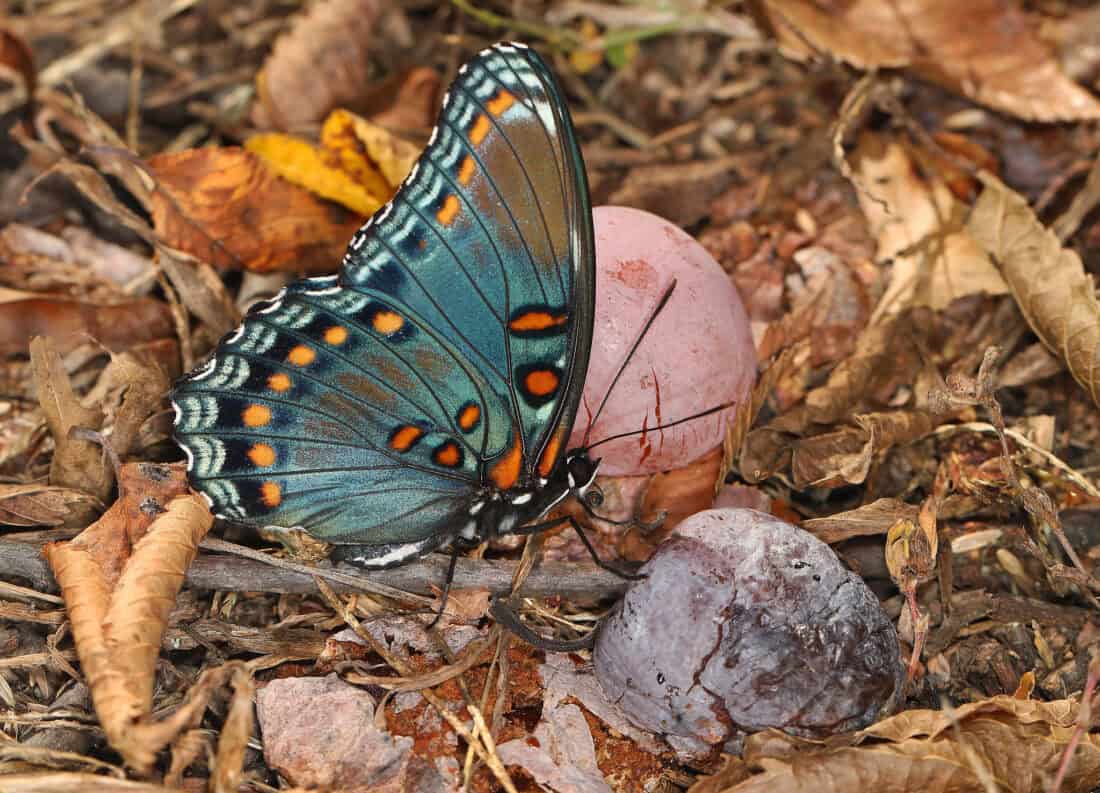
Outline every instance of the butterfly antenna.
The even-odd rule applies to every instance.
[[[719,412],[737,404],[738,400],[732,400],[668,423],[658,425],[654,427],[644,427],[638,430],[620,433],[605,438],[585,447],[586,451],[608,442],[648,432],[663,430]]]
[[[674,277],[663,293],[657,304],[647,319],[633,343],[627,355],[618,369],[606,390],[595,414],[590,420],[586,429],[583,444],[584,448],[592,448],[588,443],[589,434],[599,418],[613,391],[628,365],[657,318],[668,302],[677,284]]]

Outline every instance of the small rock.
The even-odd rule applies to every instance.
[[[442,776],[425,761],[412,755],[413,739],[406,737],[396,737],[374,726],[375,702],[368,693],[346,683],[333,674],[323,678],[291,678],[274,680],[257,692],[257,716],[262,733],[265,761],[296,786],[331,790],[403,793],[408,790],[441,791],[450,789],[442,785],[431,786],[433,778]]]
[[[858,576],[844,568],[831,549],[808,533],[761,511],[729,508],[703,511],[685,520],[642,570],[648,577],[632,586],[601,628],[594,653],[596,675],[609,697],[639,726],[665,735],[671,744],[690,755],[723,745],[736,753],[743,735],[772,727],[805,737],[819,737],[866,727],[894,706],[903,687],[896,630],[870,590]]]

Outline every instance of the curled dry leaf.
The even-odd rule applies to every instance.
[[[50,483],[56,486],[80,489],[100,501],[106,501],[112,487],[114,476],[101,447],[87,440],[70,437],[70,431],[75,428],[99,430],[104,418],[101,411],[83,406],[76,398],[58,353],[48,338],[36,337],[30,344],[31,363],[38,400],[55,444],[55,449],[50,468]]]
[[[123,349],[134,344],[173,336],[173,329],[170,314],[163,301],[150,299],[122,300],[106,305],[70,299],[62,296],[37,294],[0,288],[0,356],[26,353],[31,339],[37,336],[50,337],[55,348],[63,354],[92,339],[110,349]]]
[[[1024,198],[992,177],[983,175],[984,188],[968,220],[967,228],[996,261],[1022,313],[1039,338],[1062,359],[1076,380],[1087,390],[1095,404],[1100,405],[1100,307],[1095,296],[1093,280],[1085,273],[1080,257],[1071,249],[1063,247],[1057,236],[1040,222]]]
[[[1008,793],[1045,793],[1071,738],[1080,703],[1070,700],[1042,702],[999,696],[983,701],[965,704],[956,709],[932,710],[911,709],[881,721],[857,734],[862,745],[835,747],[812,745],[768,731],[748,738],[744,758],[750,768],[762,771],[726,789],[724,793],[838,793],[852,788],[844,781],[857,779],[860,789],[886,792],[912,790],[913,780],[920,780],[921,793],[989,793],[982,776],[996,780],[996,789]],[[1084,793],[1092,789],[1100,771],[1100,735],[1085,732],[1077,748],[1061,793]]]
[[[917,507],[894,498],[882,498],[853,510],[837,513],[828,517],[808,519],[801,524],[803,529],[810,532],[826,543],[833,544],[856,537],[886,534],[895,523],[903,518],[916,522],[918,511]]]
[[[326,120],[322,128],[320,146],[315,146],[302,139],[279,133],[271,133],[254,136],[247,141],[246,148],[260,157],[273,170],[285,179],[318,195],[336,202],[363,216],[373,214],[389,199],[408,173],[420,152],[418,148],[383,129],[347,111],[335,110]]]
[[[155,723],[150,720],[156,659],[168,617],[188,567],[213,520],[203,500],[195,495],[179,495],[164,508],[148,491],[167,493],[185,488],[182,471],[177,468],[159,482],[154,475],[133,491],[135,500],[142,486],[146,490],[134,513],[131,499],[121,499],[95,524],[71,542],[46,545],[44,552],[65,599],[78,655],[100,720],[110,743],[138,773],[150,772],[157,753],[181,728],[176,722]],[[128,557],[121,555],[138,534]],[[162,473],[163,468],[144,466]],[[102,561],[110,562],[105,572]]]
[[[975,293],[1004,294],[1008,289],[985,251],[961,225],[963,206],[950,187],[950,180],[958,178],[958,169],[901,141],[866,133],[855,152],[858,199],[871,231],[877,241],[877,259],[894,261],[889,284],[878,303],[875,316],[894,315],[911,306],[928,306],[936,310],[944,308],[956,298]]]
[[[263,272],[275,270],[316,273],[332,271],[342,255],[347,242],[363,219],[336,205],[320,201],[306,191],[279,178],[253,153],[234,147],[211,147],[151,157],[146,164],[160,186],[151,196],[151,209],[156,230],[168,243],[222,269],[242,268]]]
[[[875,455],[895,446],[916,440],[930,433],[935,425],[932,415],[919,411],[898,410],[857,415],[852,418],[857,427],[846,427],[797,441],[792,450],[791,472],[797,486],[834,486],[845,483],[858,484],[865,481]]]
[[[1100,118],[1100,102],[1066,76],[1051,52],[1041,43],[1030,22],[1016,2],[1001,0],[974,0],[961,4],[953,0],[857,0],[843,4],[840,9],[807,0],[767,0],[763,7],[781,45],[789,54],[801,59],[823,50],[859,68],[903,67],[989,107],[1027,120],[1050,122]]]
[[[295,20],[289,31],[277,40],[257,77],[258,102],[252,110],[252,121],[260,127],[272,127],[285,130],[317,123],[336,107],[358,104],[367,93],[369,73],[369,48],[373,29],[387,8],[387,4],[374,0],[324,0],[311,5],[306,12]]]

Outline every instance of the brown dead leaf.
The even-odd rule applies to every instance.
[[[904,326],[900,330],[897,322],[891,321],[866,327],[861,333],[851,354],[830,371],[827,383],[808,392],[806,396],[806,419],[815,423],[828,425],[844,419],[857,410],[882,381],[904,373],[897,371],[904,366],[905,360],[899,349],[907,340]]]
[[[727,424],[726,433],[723,439],[721,465],[719,472],[714,481],[714,489],[716,494],[723,484],[727,473],[733,471],[738,466],[743,473],[746,469],[741,465],[742,453],[749,436],[750,430],[773,387],[792,367],[797,357],[795,348],[788,348],[781,351],[773,361],[762,369],[753,386],[749,399],[742,401],[737,407],[732,418]],[[756,466],[757,470],[762,470],[757,459],[749,462]]]
[[[875,448],[873,435],[857,428],[845,427],[836,431],[824,433],[797,441],[793,446],[791,462],[791,474],[796,487],[803,488],[808,486],[829,487],[845,484],[859,484],[866,480],[874,456]]]
[[[184,707],[165,720],[153,722],[151,716],[155,664],[160,648],[160,640],[185,573],[213,519],[202,498],[181,494],[164,507],[139,496],[139,491],[157,487],[154,477],[143,476],[144,484],[134,489],[133,499],[121,498],[102,518],[72,542],[47,544],[44,552],[65,599],[77,651],[100,722],[111,744],[138,773],[149,773],[158,751],[195,716]],[[173,489],[185,489],[183,471],[177,466],[164,481]],[[123,557],[107,547],[128,549],[133,539],[132,552]],[[163,468],[144,466],[164,472]]]
[[[95,523],[89,526],[66,546],[72,550],[79,550],[96,564],[107,588],[113,588],[131,555],[134,545],[144,537],[151,523],[175,497],[186,493],[188,489],[186,477],[182,464],[162,465],[147,463],[125,463],[120,468],[119,497],[105,514]]]
[[[41,167],[65,176],[91,201],[126,228],[139,236],[157,251],[160,265],[188,309],[197,316],[218,336],[228,332],[237,322],[237,315],[223,283],[208,263],[169,246],[149,227],[148,223],[120,200],[101,172],[89,166],[61,156],[44,144],[32,139],[15,126],[10,134],[29,152],[30,159]],[[152,214],[157,183],[145,164],[128,150],[99,145],[88,152],[102,170],[117,177],[138,201]]]
[[[0,525],[21,527],[44,526],[79,525],[85,515],[103,510],[103,504],[89,494],[74,489],[37,484],[1,484],[0,489]]]
[[[233,147],[220,148],[210,147],[151,157],[146,164],[160,185],[151,197],[153,219],[158,233],[170,244],[220,268],[242,268],[263,272],[278,270],[293,272],[326,273],[335,270],[349,240],[363,219],[334,204],[323,203],[308,192],[279,178],[253,153]]]
[[[95,404],[103,405],[107,414],[107,424],[111,427],[110,444],[117,455],[124,458],[132,449],[143,423],[161,408],[164,398],[171,385],[171,381],[151,350],[135,350],[113,355],[101,374],[95,386],[89,393],[89,399]]]
[[[728,188],[745,164],[744,155],[732,155],[715,159],[686,163],[642,165],[632,168],[621,185],[611,194],[606,203],[644,209],[659,215],[683,227],[692,226],[709,213],[711,200]]]
[[[0,28],[0,116],[30,101],[34,94],[37,74],[31,49],[14,31]]]
[[[317,123],[336,107],[357,104],[367,93],[370,74],[369,48],[374,28],[388,6],[376,0],[323,0],[311,5],[275,43],[257,78],[258,103],[253,107],[252,120],[258,126],[288,130]]]
[[[908,710],[880,722],[856,735],[863,744],[833,748],[810,744],[770,730],[747,738],[744,759],[751,768],[762,770],[745,781],[724,789],[726,793],[836,793],[857,788],[869,791],[910,791],[917,779],[922,793],[990,793],[982,777],[992,780],[996,790],[1006,793],[1046,793],[1072,734],[1080,704],[1072,700],[1041,702],[999,696],[950,710]],[[1061,793],[1088,793],[1100,773],[1100,735],[1086,732],[1077,748]]]
[[[55,449],[50,468],[50,481],[52,485],[82,490],[103,503],[109,495],[114,481],[113,472],[101,447],[86,440],[70,437],[70,431],[75,428],[97,430],[101,428],[104,418],[101,411],[83,406],[76,397],[57,351],[48,337],[36,337],[30,344],[31,360],[38,400],[54,441]]]
[[[394,76],[393,80],[383,81],[372,93],[379,97],[377,104],[368,98],[365,109],[367,115],[376,124],[396,130],[421,130],[430,128],[438,112],[441,81],[438,73],[433,68],[417,67]],[[380,105],[378,110],[371,109],[374,104]]]
[[[967,222],[968,230],[996,261],[1022,313],[1039,338],[1064,361],[1076,380],[1086,389],[1095,404],[1100,405],[1100,308],[1095,297],[1093,280],[1085,273],[1080,257],[1072,249],[1064,248],[1056,235],[1040,223],[1024,198],[990,176],[983,175],[984,188]]]
[[[135,344],[173,336],[174,330],[169,311],[162,301],[147,298],[117,301],[107,305],[70,299],[60,296],[44,295],[0,289],[0,356],[26,353],[33,337],[50,337],[56,349],[63,354],[92,339],[111,350],[121,350]]]
[[[875,310],[876,317],[893,315],[911,306],[928,306],[936,310],[944,308],[956,298],[975,293],[1004,294],[1008,288],[984,250],[962,226],[964,207],[949,187],[948,179],[957,178],[942,168],[942,159],[921,156],[919,151],[899,140],[866,133],[861,139],[855,155],[859,203],[877,243],[877,259],[893,261],[890,281]]]
[[[1003,0],[975,0],[962,4],[952,0],[854,0],[836,8],[807,0],[766,0],[764,7],[782,47],[799,60],[812,56],[815,50],[825,51],[861,69],[908,67],[921,76],[945,86],[987,106],[1030,121],[1052,122],[1100,118],[1100,102],[1064,74],[1056,59],[1039,40],[1031,22],[1016,3]]]
[[[853,510],[838,513],[827,517],[804,520],[801,527],[812,533],[824,542],[833,544],[856,537],[884,535],[900,519],[917,520],[918,507],[893,498],[882,498]]]

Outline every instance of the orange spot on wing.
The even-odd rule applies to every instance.
[[[260,487],[260,497],[265,506],[272,508],[279,506],[282,500],[282,495],[280,486],[276,482],[270,481],[266,481]]]
[[[398,332],[404,325],[404,318],[399,314],[393,311],[387,310],[382,310],[375,313],[372,319],[372,325],[375,331],[384,335],[391,335]]]
[[[525,312],[511,320],[509,324],[510,329],[517,332],[543,331],[553,327],[564,325],[568,319],[567,314],[555,314],[545,311],[534,310]]]
[[[469,184],[476,170],[474,159],[468,155],[463,159],[458,172],[458,181],[464,186]]]
[[[456,445],[452,442],[448,442],[435,450],[433,458],[436,463],[447,467],[454,467],[458,465],[461,459],[460,451]]]
[[[450,225],[458,215],[459,211],[459,200],[455,195],[451,194],[444,201],[443,205],[438,211],[436,215],[438,221],[443,225]]]
[[[480,418],[480,407],[475,404],[468,404],[460,410],[458,417],[458,423],[461,429],[468,431],[475,427]]]
[[[250,427],[259,427],[267,425],[270,421],[272,416],[270,409],[263,405],[254,404],[246,407],[242,413],[242,420],[245,426]]]
[[[513,443],[503,457],[490,468],[489,475],[493,482],[500,490],[506,490],[512,487],[518,480],[522,463],[522,447],[518,432],[514,437]]]
[[[524,379],[524,387],[529,394],[536,396],[546,396],[553,393],[558,387],[560,380],[557,374],[550,370],[536,370],[528,373]]]
[[[309,347],[304,345],[297,345],[288,352],[287,361],[297,366],[303,367],[312,363],[316,357],[315,351]]]
[[[404,425],[396,430],[392,435],[389,442],[390,447],[398,451],[404,452],[411,448],[420,438],[424,433],[421,429],[413,425]]]
[[[552,472],[562,445],[563,430],[560,429],[552,435],[540,456],[538,467],[538,474],[543,478],[548,478]]]
[[[346,328],[342,326],[334,326],[327,329],[324,333],[324,338],[325,342],[331,345],[336,346],[343,344],[348,339],[348,332]]]
[[[487,116],[480,114],[474,122],[469,131],[469,138],[472,144],[476,146],[480,144],[488,134],[491,128],[490,122]]]
[[[275,373],[270,375],[267,381],[268,388],[274,391],[280,393],[286,392],[291,388],[292,384],[291,378],[284,373]]]
[[[502,88],[491,101],[487,103],[486,107],[492,115],[498,117],[508,110],[514,104],[515,100],[512,94]]]
[[[272,446],[262,443],[256,443],[249,449],[248,454],[249,459],[258,467],[267,467],[273,465],[276,460],[276,453]]]

